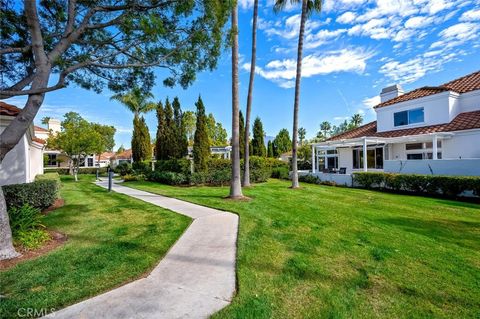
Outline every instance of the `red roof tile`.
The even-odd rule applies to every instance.
[[[440,93],[442,92],[451,91],[458,93],[464,93],[469,92],[475,90],[480,90],[480,71],[475,72],[446,83],[437,87],[425,87],[419,88],[379,104],[374,108],[378,108],[398,103]]]
[[[125,151],[118,154],[116,156],[117,159],[131,159],[132,157],[132,150],[130,149],[126,150]]]
[[[42,127],[36,126],[34,126],[34,130],[40,132],[49,132],[48,130]]]
[[[8,104],[0,101],[0,115],[11,116],[17,116],[21,111],[21,109],[13,105]]]
[[[475,111],[471,112],[466,112],[458,115],[449,123],[413,128],[381,132],[377,132],[377,125],[376,121],[371,122],[358,128],[333,137],[332,137],[326,141],[331,141],[364,137],[382,137],[386,138],[425,134],[441,132],[447,132],[467,130],[480,128],[480,111]]]
[[[46,144],[46,141],[42,139],[35,137],[33,137],[32,140],[38,143],[42,144]]]

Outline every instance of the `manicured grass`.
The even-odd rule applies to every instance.
[[[238,246],[238,268],[239,290],[231,305],[218,313],[214,318],[470,318],[480,318],[480,205],[428,198],[389,194],[371,191],[304,184],[300,190],[288,189],[289,183],[272,179],[267,183],[257,185],[243,192],[253,200],[236,202],[223,199],[228,193],[227,187],[174,187],[146,182],[129,182],[128,186],[238,213],[240,217],[240,230]]]
[[[92,176],[79,175],[80,181],[75,183],[67,176],[62,179],[61,195],[65,200],[65,206],[52,212],[43,219],[43,225],[68,235],[68,240],[65,245],[37,259],[23,262],[8,270],[0,272],[0,311],[0,318],[16,318],[18,308],[57,309],[93,296],[140,277],[156,265],[188,226],[190,222],[189,218],[182,216],[121,194],[107,192],[103,189],[92,184]]]

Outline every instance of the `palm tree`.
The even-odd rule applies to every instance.
[[[292,150],[292,188],[299,188],[298,175],[297,159],[298,137],[298,118],[300,98],[300,86],[302,65],[303,45],[306,21],[309,15],[310,15],[314,12],[320,12],[322,7],[322,0],[301,0],[302,4],[300,26],[297,53],[297,61],[296,74],[295,87],[294,110],[293,127]],[[286,5],[288,1],[293,4],[300,2],[300,0],[276,0],[274,8],[275,12],[280,12]]]
[[[357,113],[351,117],[350,123],[352,127],[352,128],[356,128],[360,126],[363,122],[363,116],[361,114]]]
[[[250,125],[251,109],[253,89],[253,85],[255,72],[256,58],[256,33],[257,29],[258,9],[258,0],[254,0],[253,20],[252,29],[252,48],[250,69],[250,73],[248,93],[247,99],[246,118],[245,133],[244,140],[245,138],[244,149],[245,147],[244,156],[244,167],[243,186],[246,187],[250,186],[249,154],[249,135]]]
[[[146,113],[156,108],[156,104],[150,100],[153,96],[150,92],[144,93],[141,89],[137,88],[133,88],[132,90],[124,94],[116,94],[111,97],[111,100],[115,100],[119,102],[128,108],[134,115],[133,124],[133,128],[132,137],[137,141],[138,135],[143,136],[145,128],[148,135],[148,129],[146,129],[144,121],[143,117],[139,120],[139,115],[142,113]],[[133,158],[142,158],[146,155],[138,148],[132,143]],[[149,136],[148,141],[150,140]],[[148,151],[146,154],[148,155]]]
[[[330,122],[326,121],[325,121],[320,124],[320,129],[322,132],[325,139],[327,138],[329,133],[332,128]]]
[[[134,118],[138,117],[142,113],[146,113],[156,108],[156,104],[150,100],[154,96],[148,92],[149,93],[142,92],[142,90],[138,88],[134,88],[127,93],[123,94],[117,94],[113,95],[110,99],[115,100],[119,102],[128,108],[134,114]]]
[[[243,196],[241,187],[240,168],[239,136],[239,113],[238,80],[238,10],[236,1],[234,0],[231,10],[232,40],[232,161],[231,159],[232,167],[232,174],[229,198],[242,198]]]

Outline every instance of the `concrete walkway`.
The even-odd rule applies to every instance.
[[[114,184],[113,190],[118,192],[193,218],[192,224],[148,276],[103,294],[73,305],[51,314],[46,318],[90,318],[94,319],[105,318],[125,319],[142,318],[206,318],[229,304],[234,293],[236,276],[235,270],[236,245],[238,222],[237,215],[178,200]],[[97,185],[107,188],[106,182],[99,182]]]

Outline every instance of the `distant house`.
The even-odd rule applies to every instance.
[[[7,154],[0,166],[0,186],[3,185],[23,183],[32,182],[37,174],[43,174],[43,153],[45,140],[36,136],[35,135],[34,125],[32,124],[16,146]],[[15,106],[0,101],[0,135],[14,118],[19,114],[21,110]]]
[[[44,152],[45,160],[44,167],[46,170],[56,168],[69,168],[69,158],[60,150],[50,149],[47,144]],[[61,121],[53,118],[48,120],[47,128],[36,126],[34,127],[35,135],[47,141],[49,134],[55,134],[61,131]],[[106,160],[102,155],[90,154],[84,158],[80,164],[80,167],[107,167],[110,163],[110,159]]]
[[[113,167],[125,162],[130,164],[133,163],[133,159],[132,150],[130,149],[128,149],[116,154],[114,153],[113,152],[111,157],[110,157]]]
[[[212,146],[211,148],[210,146],[210,151],[211,155],[218,156],[224,159],[230,159],[231,157],[232,146]],[[193,146],[188,146],[188,157],[193,158]]]
[[[384,88],[381,93],[381,103],[374,108],[377,120],[319,143],[312,144],[312,172],[321,178],[342,183],[352,180],[335,173],[349,174],[356,171],[376,171],[405,173],[480,176],[480,70],[473,73],[438,86],[422,87],[407,93],[398,85]]]

